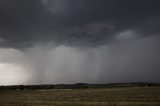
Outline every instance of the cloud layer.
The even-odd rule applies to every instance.
[[[63,44],[72,45],[100,45],[104,43],[106,44],[117,34],[125,31],[130,30],[136,31],[142,35],[140,36],[147,36],[152,35],[159,34],[160,22],[159,20],[160,16],[159,11],[160,9],[159,4],[160,4],[159,0],[142,0],[140,1],[136,0],[132,1],[124,0],[120,1],[116,0],[100,0],[102,1],[94,0],[83,0],[79,1],[69,0],[68,1],[64,0],[13,0],[15,1],[9,0],[2,0],[0,3],[0,17],[1,15],[0,21],[1,25],[0,26],[0,37],[5,42],[0,42],[1,46],[12,47],[32,47],[35,43],[39,43],[53,42],[59,45]]]
[[[2,0],[0,2],[0,80],[1,80],[0,84],[31,84],[54,83],[75,83],[80,82],[99,83],[122,82],[134,82],[139,81],[160,82],[159,74],[160,76],[160,51],[159,47],[160,43],[160,0],[136,0],[132,1],[124,0],[80,0],[78,1],[72,0]]]

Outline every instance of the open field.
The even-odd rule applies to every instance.
[[[44,90],[1,90],[0,93],[0,106],[160,106],[160,87],[158,86],[156,87],[126,87],[116,88],[90,89],[62,89]]]

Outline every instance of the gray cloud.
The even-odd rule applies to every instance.
[[[159,44],[160,40],[160,13],[160,0],[120,0],[78,0],[80,1],[71,0],[0,0],[0,7],[0,66],[7,70],[6,75],[10,73],[11,68],[7,68],[7,66],[12,67],[15,72],[23,76],[26,75],[26,78],[19,77],[8,84],[18,83],[29,84],[52,83],[67,83],[86,82],[95,83],[118,82],[150,81],[159,82],[160,56]],[[0,71],[4,77],[5,71]],[[17,67],[20,67],[17,72]]]
[[[142,34],[141,36],[153,35],[154,34],[159,34],[159,27],[160,23],[159,18],[160,18],[159,11],[160,9],[159,4],[160,4],[158,0],[149,1],[151,0],[132,1],[122,0],[123,1],[113,0],[100,0],[102,1],[94,0],[86,0],[88,1],[83,0],[79,1],[69,0],[68,1],[64,0],[16,0],[13,1],[9,0],[2,0],[0,3],[0,17],[1,15],[0,22],[1,22],[0,29],[0,38],[5,40],[7,42],[3,42],[2,46],[15,47],[30,47],[37,42],[41,42],[46,41],[43,43],[50,41],[59,44],[72,44],[76,45],[78,41],[81,42],[77,45],[81,45],[83,40],[83,44],[88,43],[91,45],[98,45],[102,43],[107,43],[115,34],[120,33],[126,30],[135,30]]]
[[[20,75],[13,83],[12,81],[8,84],[30,84],[63,83],[75,83],[79,82],[96,83],[100,83],[123,82],[134,82],[138,81],[151,82],[158,82],[160,81],[159,77],[160,73],[159,71],[160,67],[160,56],[159,43],[160,41],[159,36],[152,36],[141,39],[138,39],[133,41],[123,40],[116,41],[111,43],[107,45],[96,47],[89,47],[81,48],[66,46],[54,46],[56,47],[48,46],[37,46],[30,48],[26,49],[23,52],[15,49],[4,49],[0,51],[0,62],[4,64],[12,64],[12,71],[8,72],[10,68],[6,67],[7,74],[11,75],[11,78],[19,73]],[[22,69],[17,71],[17,67],[22,67]],[[0,78],[4,76],[4,74],[0,74]],[[1,69],[0,73],[4,72]],[[9,74],[14,71],[15,73]],[[24,76],[23,78],[20,76]],[[5,83],[0,83],[3,84]]]

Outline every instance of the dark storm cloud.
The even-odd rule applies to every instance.
[[[45,43],[46,42],[53,42],[57,44],[61,44],[78,45],[82,44],[85,45],[96,45],[105,44],[109,42],[115,35],[127,30],[132,30],[137,32],[141,34],[141,36],[145,36],[159,34],[160,22],[159,17],[160,19],[160,6],[159,8],[160,0],[140,0],[142,1],[136,0],[99,0],[81,0],[77,1],[73,0],[13,0],[0,0],[0,35],[1,43],[0,41],[1,46],[6,47],[4,46],[13,47],[29,47],[33,45],[37,42]]]

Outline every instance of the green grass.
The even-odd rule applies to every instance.
[[[125,88],[116,88],[96,89],[71,89],[65,90],[61,89],[61,90],[56,89],[50,90],[22,90],[24,91],[17,90],[9,91],[3,90],[5,91],[0,91],[0,106],[160,106],[160,87],[127,87]]]

